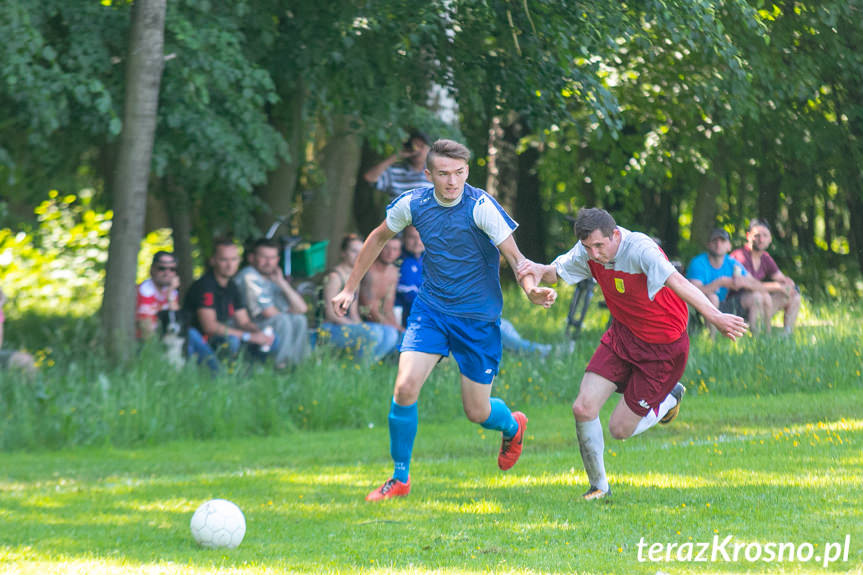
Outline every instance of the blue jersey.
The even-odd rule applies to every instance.
[[[416,256],[405,252],[401,266],[399,280],[397,285],[396,304],[408,308],[412,304],[418,293],[422,284],[423,266],[423,254]]]
[[[686,275],[687,279],[700,281],[705,286],[719,278],[724,277],[733,277],[735,267],[739,268],[742,275],[748,275],[741,264],[726,254],[722,264],[719,268],[714,268],[711,264],[707,253],[703,252],[692,259],[689,264]],[[720,302],[725,301],[728,293],[728,289],[724,287],[720,287],[716,293]]]
[[[432,187],[415,189],[402,195],[387,207],[387,227],[397,233],[412,223],[416,227],[426,248],[423,260],[423,280],[418,298],[437,311],[456,316],[486,321],[498,321],[503,305],[499,274],[500,251],[496,247],[511,235],[517,225],[496,201],[483,190],[465,184],[464,193],[454,205],[443,205],[437,200]]]

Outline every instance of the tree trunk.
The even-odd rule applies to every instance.
[[[131,30],[125,82],[124,120],[113,181],[114,208],[102,309],[102,320],[107,352],[113,360],[126,360],[134,350],[134,322],[137,257],[143,232],[146,198],[157,115],[159,90],[163,67],[164,28],[166,8],[166,0],[138,0],[133,5]]]
[[[650,214],[645,221],[651,223],[657,237],[661,240],[663,249],[670,258],[678,254],[679,238],[679,231],[678,214],[675,202],[675,197],[680,197],[684,194],[676,195],[670,187],[664,186],[651,193],[650,198],[653,203],[649,213],[646,209],[646,214]]]
[[[548,211],[542,208],[543,203],[540,192],[540,180],[537,173],[537,163],[540,157],[540,152],[537,146],[530,145],[517,157],[518,165],[517,194],[515,198],[514,215],[519,224],[517,236],[519,247],[525,256],[536,261],[546,261],[546,252],[548,223],[547,221]]]
[[[340,255],[340,240],[351,224],[353,199],[360,162],[362,147],[362,139],[352,126],[356,121],[350,117],[344,116],[333,120],[333,132],[325,146],[321,151],[320,166],[326,181],[303,208],[303,231],[305,236],[312,241],[329,240],[327,255],[327,263],[336,262]]]
[[[775,165],[766,165],[759,168],[757,175],[758,189],[758,213],[754,216],[766,220],[776,234],[777,229],[777,218],[779,213],[780,197],[780,187],[781,177],[779,173],[779,167]]]
[[[705,176],[698,187],[692,217],[690,236],[692,243],[700,248],[706,246],[711,230],[715,227],[718,208],[717,201],[720,191],[721,183],[712,169]]]
[[[818,250],[815,242],[816,232],[815,222],[817,217],[817,208],[815,200],[813,199],[807,208],[807,220],[805,228],[805,251],[809,253],[814,253]],[[800,246],[804,246],[804,241],[801,239]],[[813,189],[817,189],[814,186]]]
[[[833,237],[834,225],[833,202],[826,188],[823,191],[824,213],[824,237],[828,253],[833,253]]]
[[[500,149],[502,145],[503,135],[503,130],[499,116],[494,116],[491,121],[489,132],[487,151],[487,168],[485,186],[485,190],[500,202],[502,194],[498,190],[498,184],[500,180],[500,164],[504,162],[502,158]]]
[[[279,163],[275,170],[269,174],[267,184],[260,191],[260,198],[270,209],[258,212],[257,221],[259,229],[266,230],[278,217],[291,217],[299,171],[303,156],[303,136],[304,132],[303,109],[305,99],[304,89],[301,82],[286,105],[273,112],[273,123],[286,139],[288,145],[289,159],[280,158]],[[281,229],[282,234],[288,234],[291,230]],[[289,117],[286,121],[281,120],[282,115]]]
[[[711,166],[698,186],[695,203],[693,209],[690,237],[692,242],[700,248],[706,246],[711,230],[716,226],[718,207],[718,200],[721,194],[722,182],[721,178],[724,173],[726,148],[721,142],[718,141]]]
[[[389,194],[379,191],[373,184],[369,184],[363,177],[358,177],[353,202],[353,211],[359,233],[366,235],[374,228],[379,225],[385,215],[385,208],[391,200]],[[361,154],[361,167],[358,173],[362,174],[383,159],[366,142],[363,146]]]
[[[194,265],[191,240],[192,234],[192,221],[191,214],[192,208],[188,194],[185,189],[175,184],[171,178],[166,178],[163,182],[163,193],[166,204],[169,208],[170,221],[174,248],[174,253],[178,266],[178,273],[180,280],[180,301],[182,302],[188,288],[194,280]]]
[[[541,209],[540,184],[535,168],[539,158],[539,150],[533,145],[520,154],[517,151],[522,138],[530,129],[525,118],[514,114],[508,117],[509,123],[504,125],[499,117],[493,118],[489,132],[488,163],[486,191],[496,199],[519,224],[516,236],[520,249],[528,258],[540,261],[545,260],[545,252],[547,224],[545,211]]]
[[[850,219],[849,243],[852,251],[856,256],[858,264],[860,270],[863,270],[863,190],[859,183],[853,188],[846,190]]]
[[[833,86],[832,94],[838,117],[851,118],[839,124],[844,137],[840,139],[842,151],[841,159],[837,167],[849,212],[849,229],[848,236],[850,249],[856,256],[859,268],[863,272],[863,147],[860,143],[863,139],[863,121],[858,114],[846,113],[848,102],[858,103],[863,95],[863,87],[857,82],[847,84],[847,98],[839,97],[846,90],[839,90],[837,86]]]

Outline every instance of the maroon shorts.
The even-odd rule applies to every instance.
[[[641,416],[646,415],[650,409],[656,410],[684,373],[689,353],[689,339],[685,330],[678,340],[670,343],[648,343],[638,338],[627,327],[615,320],[600,340],[600,344],[586,367],[586,371],[595,373],[615,383],[618,387],[617,392],[622,393],[627,406],[635,413]]]

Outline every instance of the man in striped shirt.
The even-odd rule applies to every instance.
[[[405,192],[422,187],[428,187],[430,183],[425,175],[425,169],[426,159],[430,146],[429,138],[423,132],[411,132],[410,137],[401,150],[369,169],[364,175],[364,179],[378,189],[387,193],[391,200],[396,198]]]

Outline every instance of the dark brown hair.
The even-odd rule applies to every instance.
[[[353,241],[363,241],[361,236],[355,233],[349,233],[344,236],[341,242],[341,251],[344,252]]]
[[[612,216],[605,210],[597,208],[581,208],[577,214],[574,225],[575,234],[579,240],[585,240],[594,230],[600,230],[605,237],[611,237],[616,226],[616,223]]]

